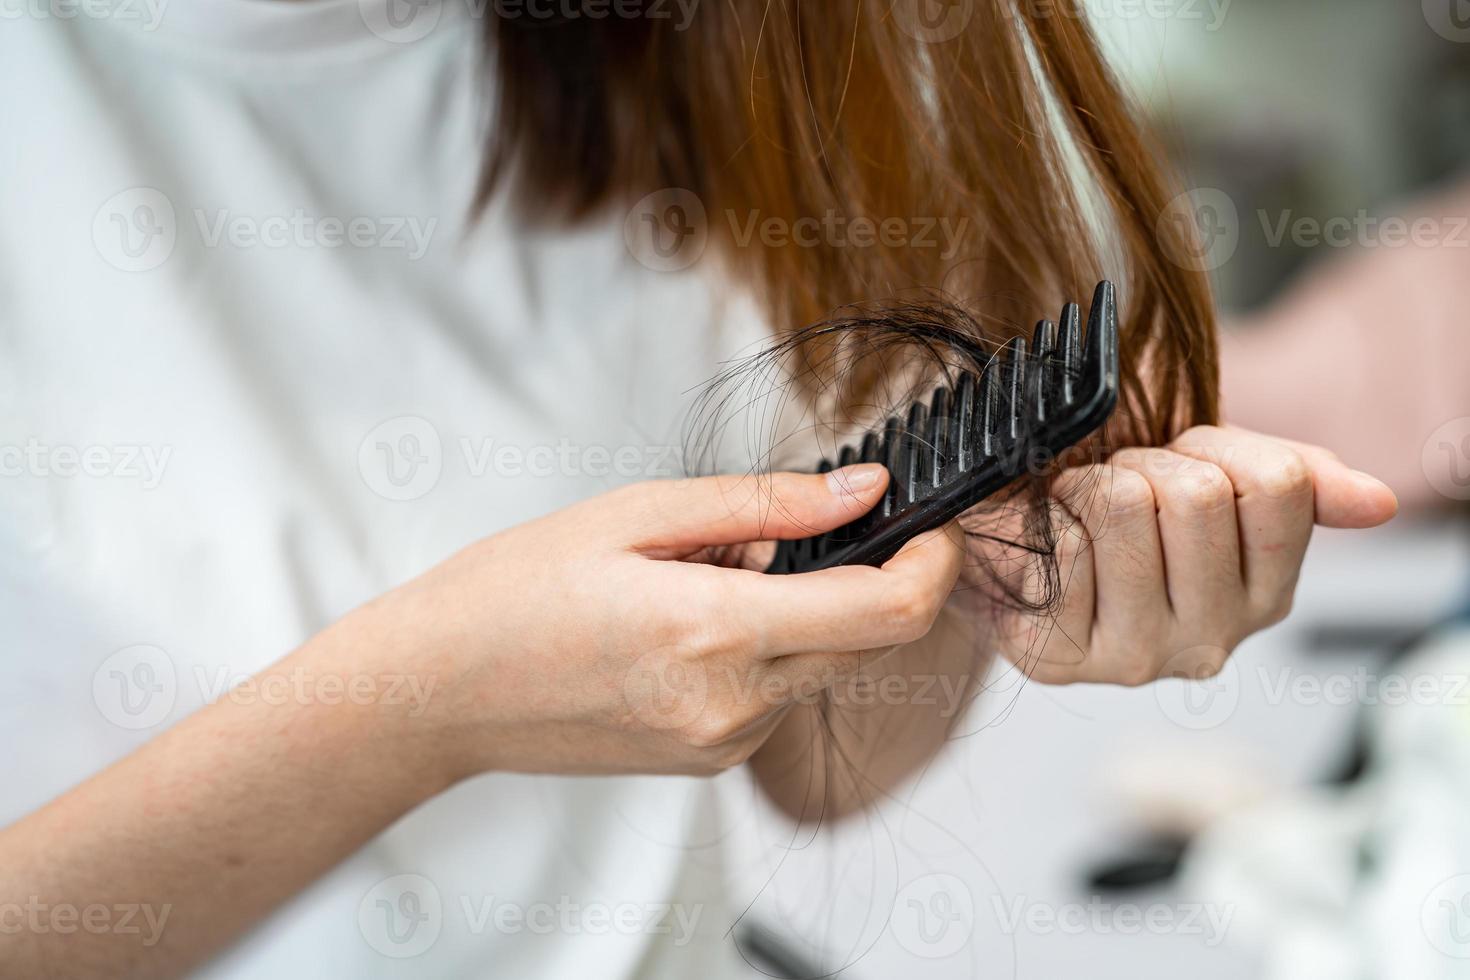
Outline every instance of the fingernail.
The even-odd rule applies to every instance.
[[[844,467],[828,472],[827,479],[829,490],[835,494],[849,494],[869,489],[876,485],[886,469],[879,463],[863,463]]]
[[[1368,473],[1358,470],[1352,470],[1354,477],[1359,481],[1365,483],[1369,483],[1377,487],[1386,487],[1382,480]]]

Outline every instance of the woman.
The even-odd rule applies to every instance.
[[[5,975],[289,975],[722,976],[738,966],[708,849],[708,783],[644,776],[713,773],[748,761],[769,796],[798,819],[833,818],[925,762],[945,730],[917,704],[888,704],[821,739],[809,693],[854,670],[967,674],[975,645],[932,643],[866,661],[928,632],[967,559],[955,527],[919,538],[886,566],[777,578],[705,561],[715,550],[837,527],[878,499],[884,471],[671,481],[664,450],[688,390],[747,339],[812,321],[839,304],[938,286],[1004,322],[1024,321],[1089,288],[1104,266],[1124,283],[1127,403],[1114,440],[1143,447],[1058,476],[1057,497],[1094,486],[1057,548],[1071,574],[1064,602],[1039,614],[969,609],[965,622],[1045,681],[1143,682],[1167,672],[1213,670],[1236,641],[1285,613],[1312,523],[1370,527],[1393,512],[1388,490],[1318,450],[1212,427],[1213,345],[1205,284],[1168,257],[1187,242],[1158,218],[1170,196],[1070,4],[1012,13],[993,3],[955,4],[938,20],[907,4],[700,4],[685,22],[626,5],[376,6],[338,0],[231,0],[208,7],[117,7],[68,18],[26,15],[0,38],[6,100],[5,351],[7,606],[16,697],[6,717],[9,828],[0,837]],[[879,246],[832,231],[831,213],[899,220]],[[969,228],[943,258],[921,231],[946,219]],[[906,726],[879,754],[862,734]],[[708,247],[692,259],[677,248],[702,231]]]

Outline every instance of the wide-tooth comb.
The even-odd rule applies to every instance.
[[[1100,428],[1116,407],[1119,390],[1118,335],[1114,286],[1105,280],[1096,286],[1084,339],[1077,304],[1067,303],[1057,325],[1045,320],[1037,325],[1029,354],[1026,339],[1016,336],[988,363],[981,374],[960,370],[952,386],[939,386],[928,404],[915,402],[904,417],[895,415],[861,437],[860,448],[844,447],[838,455],[837,467],[857,462],[883,462],[891,476],[884,498],[868,514],[837,530],[798,541],[781,541],[768,573],[793,573],[851,564],[881,565],[917,534],[942,526],[1023,475],[1028,459],[1056,457]],[[824,458],[816,471],[827,472],[835,466]]]

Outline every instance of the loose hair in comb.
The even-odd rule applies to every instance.
[[[884,498],[872,511],[844,527],[806,539],[781,542],[768,573],[802,572],[849,564],[879,565],[893,556],[911,537],[949,522],[1025,474],[1029,463],[1039,456],[1052,460],[1099,429],[1112,414],[1119,397],[1118,329],[1113,285],[1105,280],[1096,286],[1084,339],[1077,304],[1067,303],[1057,324],[1044,320],[1037,325],[1029,354],[1025,338],[1016,336],[977,373],[962,369],[935,390],[930,402],[915,401],[904,417],[890,416],[881,428],[865,432],[858,447],[848,444],[838,456],[836,467],[862,462],[883,462],[891,476]],[[834,463],[824,458],[816,471],[830,471]]]

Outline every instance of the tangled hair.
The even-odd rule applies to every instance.
[[[914,401],[928,401],[937,383],[952,387],[962,371],[982,377],[1002,346],[987,339],[993,332],[976,315],[941,296],[924,296],[902,301],[855,303],[725,366],[699,393],[684,430],[685,471],[701,474],[726,469],[728,459],[754,460],[753,471],[810,470],[816,458],[836,459],[841,448],[890,417],[903,418]],[[1036,613],[1048,612],[1062,597],[1061,579],[1054,560],[1057,533],[1049,480],[1060,467],[1105,457],[1109,448],[1103,439],[1093,439],[1056,458],[1028,457],[1024,472],[1010,487],[970,510],[960,521],[972,554],[962,584],[993,607]],[[1021,589],[1021,572],[1031,571],[1026,590]],[[733,435],[740,444],[727,446]]]

